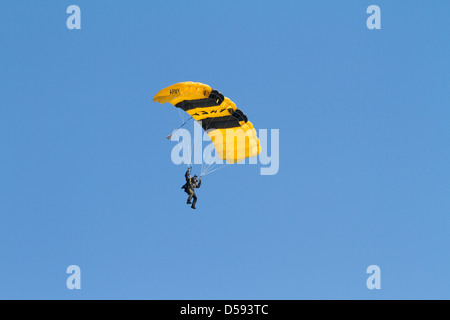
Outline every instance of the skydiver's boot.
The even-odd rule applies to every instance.
[[[193,204],[191,207],[192,209],[196,209],[196,208]]]
[[[190,204],[192,203],[188,200],[186,204]]]

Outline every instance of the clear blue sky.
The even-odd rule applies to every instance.
[[[450,239],[450,52],[449,1],[60,1],[4,1],[0,4],[0,299],[31,299],[450,299]],[[259,165],[232,166],[205,177],[196,212],[185,205],[186,196],[180,189],[186,167],[172,164],[170,154],[175,143],[164,139],[180,121],[175,107],[151,102],[161,88],[180,81],[200,81],[220,90],[242,108],[257,129],[280,129],[280,169],[276,176],[260,176]],[[81,266],[82,290],[66,289],[66,267],[73,264]],[[66,8],[73,3],[81,7],[82,30],[66,29]],[[381,7],[381,30],[366,29],[366,8],[373,3]],[[366,268],[373,263],[381,268],[381,290],[366,289]]]

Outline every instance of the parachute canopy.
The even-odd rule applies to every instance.
[[[260,153],[261,147],[255,130],[252,124],[247,117],[233,102],[218,91],[205,84],[194,82],[182,82],[170,86],[163,89],[154,96],[153,101],[163,103],[169,102],[176,107],[182,109],[200,123],[203,129],[207,132],[213,143],[218,155],[221,159],[231,163],[238,162],[246,158],[256,156]]]

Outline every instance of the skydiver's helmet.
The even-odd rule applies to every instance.
[[[197,175],[194,175],[193,178],[194,181],[197,181]]]

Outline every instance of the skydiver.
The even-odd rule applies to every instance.
[[[197,179],[197,175],[194,175],[194,177],[191,177],[190,174],[191,167],[189,167],[185,174],[186,182],[186,184],[182,186],[182,188],[189,196],[187,200],[187,204],[191,204],[191,200],[193,199],[192,205],[191,207],[192,209],[196,209],[195,205],[197,201],[197,197],[195,193],[195,188],[200,188],[201,184],[201,177],[198,181]]]

